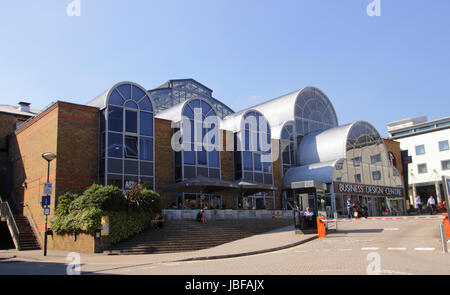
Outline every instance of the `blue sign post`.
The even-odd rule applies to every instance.
[[[42,196],[41,205],[42,207],[49,206],[50,206],[51,200],[50,196],[48,195],[44,196]]]

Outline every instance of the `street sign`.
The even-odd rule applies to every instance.
[[[411,164],[412,162],[412,156],[406,156],[403,160],[403,164]]]
[[[109,234],[109,217],[107,216],[102,216],[101,219],[101,223],[102,227],[101,232],[101,236],[108,236]]]
[[[44,183],[44,195],[51,195],[52,193],[52,183],[46,183],[48,182]]]
[[[44,210],[44,215],[46,216],[50,215],[50,207],[45,207]]]
[[[50,206],[50,201],[51,203],[50,196],[46,195],[47,196],[42,196],[41,206]]]

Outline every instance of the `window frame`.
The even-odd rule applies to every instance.
[[[444,171],[450,170],[450,159],[446,159],[448,160],[442,160],[441,163],[441,170]],[[448,162],[446,163],[448,163],[447,166],[446,170],[445,168],[444,170],[444,163]]]
[[[449,141],[447,140],[442,140],[444,141],[439,141],[438,144],[439,150],[440,152],[445,151],[446,151],[450,150],[449,143]],[[446,143],[446,149],[441,149],[441,143]]]
[[[423,144],[419,145],[416,145],[415,148],[415,155],[424,155],[426,154],[425,145]],[[423,153],[418,153],[417,147],[418,149],[419,147],[423,147]]]
[[[418,174],[424,174],[428,173],[427,163],[419,163],[421,164],[417,164],[417,168]],[[425,167],[425,171],[423,172],[422,170],[422,173],[420,167]]]

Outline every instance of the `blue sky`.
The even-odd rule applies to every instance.
[[[170,79],[193,78],[212,89],[214,95],[236,111],[307,86],[316,86],[326,93],[334,105],[340,125],[359,120],[366,120],[375,126],[383,137],[387,135],[385,123],[409,117],[427,115],[429,120],[450,116],[450,0],[381,0],[381,16],[367,16],[366,7],[373,0],[289,0],[272,1],[260,0],[163,0],[159,1],[139,0],[80,0],[81,16],[67,16],[66,7],[74,0],[2,0],[0,8],[0,104],[15,104],[21,100],[32,102],[32,108],[42,109],[52,101],[61,100],[84,104],[117,82],[125,80],[136,82],[149,89],[153,88]]]

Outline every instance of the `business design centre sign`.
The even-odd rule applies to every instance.
[[[343,194],[352,195],[365,195],[376,196],[399,197],[404,197],[404,192],[403,188],[399,187],[390,187],[373,185],[359,184],[338,182],[334,182],[334,192]]]

